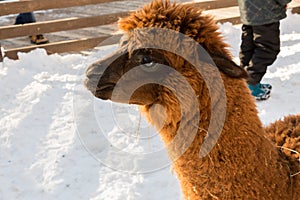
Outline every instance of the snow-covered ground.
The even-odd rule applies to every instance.
[[[94,52],[91,56],[73,55],[54,55],[48,56],[41,48],[26,54],[20,54],[20,59],[16,61],[6,59],[0,65],[0,200],[27,200],[52,199],[61,200],[70,199],[79,200],[83,199],[100,200],[156,200],[165,199],[180,200],[181,196],[176,176],[166,161],[166,156],[157,133],[151,129],[143,119],[141,121],[136,107],[114,104],[95,99],[83,88],[84,70],[89,64],[112,51],[113,47],[106,47]],[[281,52],[277,60],[269,69],[263,81],[273,84],[272,96],[269,100],[257,103],[261,119],[265,125],[287,114],[300,113],[300,16],[289,14],[288,18],[282,21],[281,30],[281,37],[282,45]],[[231,49],[237,61],[240,39],[240,27],[229,24],[224,24],[219,27],[228,42],[232,47]],[[124,157],[128,155],[145,155],[159,151],[160,156],[143,160],[143,169],[149,173],[128,173],[128,171],[137,171],[134,161]],[[112,148],[121,148],[125,154],[107,151]]]

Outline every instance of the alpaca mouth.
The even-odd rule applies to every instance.
[[[91,79],[87,78],[84,83],[85,87],[97,98],[104,100],[112,100],[113,97],[113,101],[121,103],[125,103],[136,104],[141,105],[141,102],[137,101],[132,101],[132,99],[127,96],[125,91],[121,90],[114,91],[116,84],[111,82],[103,83],[99,83],[98,81],[94,81]],[[113,95],[114,92],[114,97]]]
[[[116,85],[112,83],[108,83],[104,85],[98,85],[96,89],[96,93],[111,92],[112,92],[115,86]]]
[[[106,84],[104,85],[100,85],[100,86],[98,85],[95,91],[94,96],[103,100],[111,100],[112,95],[115,85],[116,84]]]
[[[87,78],[84,83],[85,87],[95,96],[102,99],[109,99],[113,90],[115,86],[115,84],[113,83],[109,83],[101,84],[100,85],[98,81],[94,81],[90,79]]]

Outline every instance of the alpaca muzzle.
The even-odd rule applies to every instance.
[[[86,71],[86,78],[84,82],[85,87],[94,95],[96,95],[96,93],[98,86],[99,81],[103,74],[103,72],[101,71],[99,71],[105,67],[102,67],[101,62],[97,62],[89,66]]]
[[[123,63],[123,59],[126,53],[126,49],[124,48],[120,48],[105,58],[96,62],[89,66],[86,70],[86,78],[84,82],[85,87],[96,97],[104,100],[111,99],[111,96],[114,89],[114,87],[122,75]],[[118,69],[115,68],[115,66],[118,66]],[[111,66],[113,65],[114,67]]]

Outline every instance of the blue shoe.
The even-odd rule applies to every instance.
[[[268,84],[264,83],[266,84],[260,83],[260,85],[261,89],[266,90],[270,90],[271,92],[272,88],[272,85]]]
[[[263,89],[262,84],[259,83],[255,85],[254,86],[250,84],[248,84],[248,86],[251,91],[252,96],[254,96],[256,100],[265,100],[269,98],[270,96],[270,90],[266,89],[268,88],[264,88]]]

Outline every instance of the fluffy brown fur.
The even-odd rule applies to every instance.
[[[290,173],[293,179],[294,196],[300,198],[300,115],[293,115],[285,117],[283,119],[275,122],[266,127],[266,132],[271,139],[276,145],[280,151],[289,162],[290,169]]]
[[[202,10],[196,9],[191,5],[171,3],[167,0],[168,1],[157,0],[159,1],[154,1],[148,5],[146,5],[141,9],[127,17],[119,20],[119,29],[125,32],[138,28],[150,27],[165,28],[175,30],[184,34],[192,38],[200,44],[205,48],[211,50],[208,52],[218,54],[226,56],[231,59],[231,53],[225,48],[229,46],[222,40],[222,38],[214,21],[212,16],[202,14]]]
[[[176,136],[179,126],[184,128],[182,139],[189,137],[195,125],[188,122],[195,118],[190,111],[199,105],[200,115],[198,130],[192,143],[187,149],[173,164],[185,198],[190,200],[211,199],[299,199],[299,179],[291,176],[291,162],[296,170],[298,166],[294,160],[288,160],[280,153],[280,149],[268,138],[259,119],[254,100],[251,96],[244,79],[245,75],[243,71],[231,61],[231,55],[227,49],[227,45],[223,41],[216,25],[211,17],[202,14],[200,10],[190,5],[172,4],[168,1],[155,0],[144,8],[119,21],[119,28],[129,35],[131,30],[146,27],[156,27],[176,30],[196,40],[211,54],[221,72],[226,92],[226,108],[216,110],[215,112],[227,112],[223,130],[216,144],[210,153],[205,158],[200,158],[199,153],[201,145],[206,137],[212,111],[211,99],[221,97],[219,96],[211,97],[205,82],[201,76],[193,70],[191,64],[174,54],[153,49],[149,54],[155,59],[161,59],[187,79],[199,99],[197,106],[190,101],[180,103],[174,94],[166,88],[159,86],[148,85],[140,88],[133,94],[130,103],[135,103],[141,105],[141,109],[153,125],[160,128],[160,135],[167,146]],[[100,61],[89,67],[87,71],[87,78],[86,85],[98,98],[111,99],[111,85],[118,77],[123,75],[128,68],[134,67],[132,63],[140,56],[148,53],[141,50],[132,54],[128,61],[127,56],[121,56],[112,63],[104,73],[100,68],[107,63],[111,63],[109,59]],[[185,93],[187,89],[185,84],[176,79],[176,75],[170,73],[170,77],[174,76],[170,84],[183,95],[190,95]],[[280,132],[276,133],[282,137],[278,145],[284,146],[289,137],[294,137],[294,135],[283,136]],[[169,148],[168,152],[171,158],[178,153],[176,148]],[[135,76],[125,82],[129,87],[139,76]],[[221,91],[222,85],[217,81],[213,88],[217,91]],[[267,129],[271,132],[276,132],[272,128],[278,125],[274,125]],[[161,105],[165,110],[165,115],[161,114]],[[298,148],[298,142],[296,146],[288,145],[289,148]],[[98,84],[96,76],[102,76]],[[298,127],[298,121],[291,127]],[[182,106],[187,112],[181,113]],[[182,118],[190,119],[183,123]],[[204,63],[203,68],[209,70]],[[292,159],[295,155],[287,156]],[[281,132],[285,131],[286,127],[284,127]],[[274,140],[279,137],[275,135]]]
[[[272,140],[274,142],[278,145],[277,146],[281,148],[281,150],[288,160],[293,161],[300,162],[300,115],[292,115],[286,117],[282,120],[279,120],[273,123],[266,127],[266,132]]]

